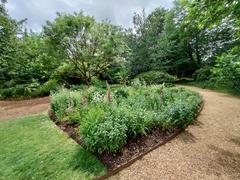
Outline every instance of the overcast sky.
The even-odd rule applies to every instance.
[[[134,12],[139,11],[144,7],[147,14],[154,10],[157,7],[161,6],[165,8],[172,8],[172,0],[8,0],[7,7],[9,14],[14,18],[18,20],[22,19],[27,18],[27,28],[31,29],[35,31],[40,31],[43,24],[45,24],[46,20],[53,20],[56,16],[56,12],[69,12],[67,13],[77,12],[83,10],[85,14],[93,16],[98,20],[103,20],[108,19],[113,23],[127,28],[132,26],[132,17]]]

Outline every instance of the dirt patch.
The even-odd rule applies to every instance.
[[[13,118],[25,116],[29,115],[33,115],[38,114],[44,112],[48,110],[50,106],[50,97],[44,97],[42,98],[36,98],[28,100],[21,100],[15,101],[11,100],[7,101],[0,101],[0,120],[12,119]]]

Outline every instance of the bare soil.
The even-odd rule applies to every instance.
[[[11,100],[7,101],[0,101],[0,120],[3,120],[15,118],[25,116],[39,114],[44,112],[48,110],[50,106],[50,97],[44,97],[42,98],[36,98],[28,100],[21,100],[15,101]]]
[[[240,98],[222,93],[218,93],[210,90],[191,87],[187,87],[202,94],[205,102],[204,107],[196,122],[175,138],[168,143],[154,150],[127,168],[110,178],[114,180],[122,179],[126,180],[153,179],[173,180],[178,179],[190,180],[195,179],[212,180],[233,179],[240,180]]]

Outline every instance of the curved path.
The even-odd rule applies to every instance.
[[[0,120],[10,119],[19,117],[37,114],[47,111],[50,106],[50,97],[45,97],[41,98],[36,98],[27,100],[11,101],[0,101]]]
[[[131,180],[148,179],[161,179],[165,180],[174,179],[187,179],[191,180],[196,179],[236,179],[240,179],[240,98],[208,90],[192,87],[188,87],[202,94],[204,98],[205,102],[204,108],[195,124],[191,125],[188,129],[170,142],[162,146],[148,154],[141,159],[111,178],[109,179],[127,179]]]

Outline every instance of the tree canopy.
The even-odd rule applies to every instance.
[[[63,13],[57,13],[57,17],[52,21],[47,21],[43,28],[42,32],[36,33],[24,28],[25,19],[21,21],[17,21],[9,16],[5,6],[7,2],[3,0],[0,5],[0,88],[5,89],[8,95],[10,88],[13,93],[24,87],[24,91],[31,92],[33,88],[37,89],[44,85],[55,84],[48,81],[57,83],[62,86],[70,86],[84,83],[90,85],[94,79],[107,80],[112,83],[121,83],[126,84],[133,78],[144,72],[157,71],[172,75],[178,78],[205,77],[213,82],[233,81],[237,83],[230,83],[232,87],[237,87],[239,75],[239,54],[235,52],[239,49],[240,39],[240,2],[236,0],[218,0],[214,1],[206,0],[176,0],[172,9],[166,9],[159,7],[149,14],[146,14],[144,9],[133,14],[133,29],[125,29],[119,26],[114,25],[107,21],[96,21],[94,17],[84,15],[83,11],[71,14]],[[230,78],[228,74],[235,79]]]

